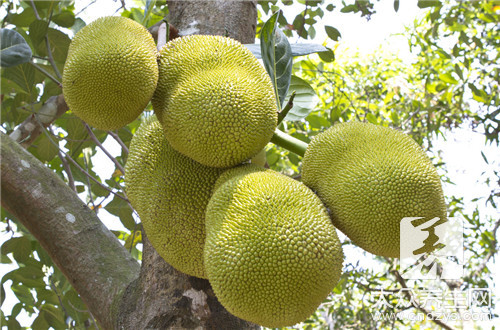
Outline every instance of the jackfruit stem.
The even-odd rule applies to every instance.
[[[300,140],[289,135],[278,129],[276,129],[271,139],[271,142],[296,154],[303,157],[307,148],[308,144]]]

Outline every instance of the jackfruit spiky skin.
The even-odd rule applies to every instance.
[[[155,90],[158,78],[157,52],[155,44],[151,35],[143,26],[128,18],[117,16],[99,18],[83,28],[76,34],[70,45],[63,73],[63,93],[66,101],[71,111],[90,125],[103,130],[112,130],[121,128],[136,119],[149,102]]]
[[[400,249],[400,221],[405,217],[423,217],[428,220],[436,217],[447,219],[446,210],[440,178],[434,166],[424,151],[412,138],[397,130],[367,123],[351,122],[338,124],[319,134],[310,142],[303,159],[302,181],[316,192],[321,199],[330,210],[334,225],[349,237],[354,243],[367,251],[377,255],[389,257],[399,257]]]
[[[206,220],[207,234],[204,257],[207,274],[217,298],[226,309],[237,317],[267,327],[279,327],[292,325],[302,321],[311,315],[332,290],[340,277],[343,259],[341,244],[324,205],[312,191],[301,183],[274,171],[250,164],[228,170],[222,174],[216,184],[213,195],[207,208]]]
[[[157,88],[152,100],[154,110],[164,128],[167,139],[176,150],[207,166],[220,167],[229,167],[237,165],[257,154],[270,140],[277,124],[277,110],[274,92],[270,79],[263,67],[246,47],[233,39],[218,36],[194,35],[175,39],[167,43],[160,51],[159,69],[160,75]]]
[[[161,257],[175,268],[189,275],[206,279],[203,263],[203,251],[205,239],[205,209],[208,203],[214,185],[222,170],[205,166],[179,153],[171,148],[156,117],[152,116],[143,122],[132,139],[125,169],[125,179],[127,196],[141,218],[146,233],[151,243]]]

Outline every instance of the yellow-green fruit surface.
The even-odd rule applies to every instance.
[[[167,43],[160,51],[159,69],[160,75],[157,89],[152,100],[153,108],[164,128],[167,139],[176,150],[207,166],[226,167],[237,165],[257,154],[270,140],[277,124],[277,109],[274,91],[269,77],[264,68],[246,47],[232,39],[219,36],[194,35],[175,39]]]
[[[179,153],[171,148],[156,117],[151,116],[142,123],[132,139],[125,169],[125,179],[127,196],[139,215],[146,233],[151,243],[161,257],[175,268],[189,275],[202,278],[206,278],[203,262],[203,253],[205,238],[205,211],[214,185],[222,170],[205,166]]]
[[[315,137],[309,145],[303,158],[302,179],[305,184],[315,191],[330,210],[334,225],[347,235],[354,243],[367,251],[377,255],[389,257],[399,257],[400,245],[400,221],[406,217],[424,217],[423,221],[438,217],[446,220],[446,210],[440,178],[434,166],[424,151],[412,138],[397,130],[367,123],[351,122],[337,124]]]
[[[213,195],[207,208],[206,222],[207,232],[205,251],[205,264],[208,277],[217,298],[226,309],[237,317],[267,327],[291,326],[308,318],[332,290],[340,277],[343,259],[341,245],[325,207],[316,195],[303,184],[277,172],[250,164],[228,170],[217,181]]]
[[[117,16],[99,18],[83,28],[76,34],[70,45],[63,73],[63,93],[66,101],[71,111],[90,125],[103,130],[112,130],[120,128],[135,120],[142,112],[150,100],[155,90],[158,79],[157,50],[152,36],[143,26],[128,18]]]

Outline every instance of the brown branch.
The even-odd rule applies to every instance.
[[[163,46],[167,43],[167,23],[163,22],[162,22],[159,27],[158,29],[157,44],[157,48],[158,52],[160,51]]]
[[[50,97],[44,104],[37,113],[31,115],[22,122],[10,135],[13,140],[21,144],[25,148],[29,147],[43,131],[47,127],[69,109],[68,105],[66,103],[62,94]]]
[[[413,305],[413,306],[426,315],[433,315],[432,311],[430,311],[425,308],[417,302],[414,298],[415,298],[410,291],[406,290],[404,292],[404,293],[406,297],[411,303],[412,299],[417,304]],[[408,289],[407,283],[406,282],[397,269],[390,270],[394,275],[399,284],[405,289]],[[436,324],[445,329],[449,330],[453,330],[453,328],[437,318],[438,317],[432,317],[431,320]],[[390,264],[392,264],[391,259],[390,261],[387,257],[386,260]]]
[[[82,298],[103,328],[110,329],[115,327],[117,313],[116,306],[127,286],[136,279],[139,273],[139,265],[130,255],[117,239],[102,223],[98,218],[58,176],[6,135],[0,133],[1,179],[2,206],[11,213],[34,235]]]
[[[115,165],[121,172],[123,176],[125,174],[125,170],[123,166],[119,163],[115,157],[114,157],[106,150],[98,139],[93,132],[89,125],[82,121],[89,135],[94,142],[106,155]]]
[[[112,131],[108,131],[108,134],[113,137],[125,152],[128,156],[129,150],[127,146],[126,146],[119,136],[119,135]]]

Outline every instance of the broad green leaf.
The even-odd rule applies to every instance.
[[[80,17],[76,18],[75,22],[71,28],[71,31],[75,34],[85,26],[86,26],[86,24]]]
[[[293,106],[286,116],[284,120],[292,121],[296,121],[305,118],[309,113],[313,111],[319,99],[314,89],[310,85],[309,83],[302,79],[292,75],[288,94],[286,99],[285,104],[287,103],[293,91],[297,92],[296,93],[293,102]]]
[[[22,12],[18,14],[9,13],[5,19],[5,21],[14,25],[18,27],[28,27],[36,18],[34,11],[31,7],[26,7]]]
[[[275,12],[262,28],[260,39],[262,58],[266,69],[274,86],[276,94],[278,109],[280,112],[286,96],[290,82],[293,61],[291,53],[291,47],[286,37],[283,33],[277,26],[277,19],[281,12]]]
[[[19,301],[26,305],[34,305],[35,301],[33,296],[28,286],[24,285],[19,285],[14,283],[10,286],[12,291],[16,296]]]
[[[13,30],[2,28],[0,31],[1,36],[0,37],[1,50],[0,51],[1,67],[9,67],[28,62],[31,58],[32,54],[31,50],[29,46],[22,36],[17,32]]]
[[[8,255],[9,253],[13,253],[14,259],[19,262],[24,262],[28,258],[32,251],[31,244],[30,240],[24,236],[19,237],[14,237],[4,242],[1,247],[1,255]]]
[[[75,16],[73,12],[68,10],[64,10],[57,14],[53,16],[52,17],[52,21],[56,23],[58,25],[62,27],[69,28],[73,26],[75,22]]]
[[[53,57],[56,62],[64,63],[67,56],[68,49],[71,41],[69,37],[64,33],[58,30],[51,28],[47,29],[47,35],[49,42],[50,47]],[[42,56],[48,56],[47,45],[45,41],[35,46],[38,54]]]
[[[373,124],[377,124],[378,122],[377,118],[374,114],[370,112],[371,113],[367,113],[366,116],[367,121]]]
[[[67,328],[67,326],[64,320],[64,314],[60,309],[53,305],[49,304],[44,304],[40,309],[40,314],[44,314],[43,315],[48,324],[55,329],[63,329]]]
[[[40,47],[40,45],[45,43],[45,36],[47,35],[48,27],[48,22],[41,20],[35,20],[30,24],[29,29],[29,36],[33,45],[35,51],[36,50]]]
[[[27,63],[22,64],[18,65],[4,69],[3,73],[3,77],[17,84],[23,92],[29,94],[31,98],[33,95],[35,88],[35,70],[31,64]]]
[[[120,218],[120,220],[125,227],[130,230],[133,230],[135,226],[135,222],[132,216],[132,211],[129,205],[122,199],[116,196],[114,196],[113,200],[104,207],[108,212]]]
[[[341,37],[341,33],[335,27],[329,26],[325,26],[325,30],[329,38],[335,41],[339,41],[337,40]]]
[[[456,84],[459,82],[450,74],[452,73],[444,73],[446,74],[441,74],[439,75],[439,79],[444,82],[451,84]]]
[[[327,48],[327,51],[322,52],[318,52],[318,55],[322,61],[327,62],[333,62],[335,59],[335,55],[333,51],[333,50]]]
[[[48,162],[52,160],[58,153],[58,149],[50,140],[45,134],[42,134],[38,140],[35,144],[37,148],[37,154],[39,158],[42,162]]]

